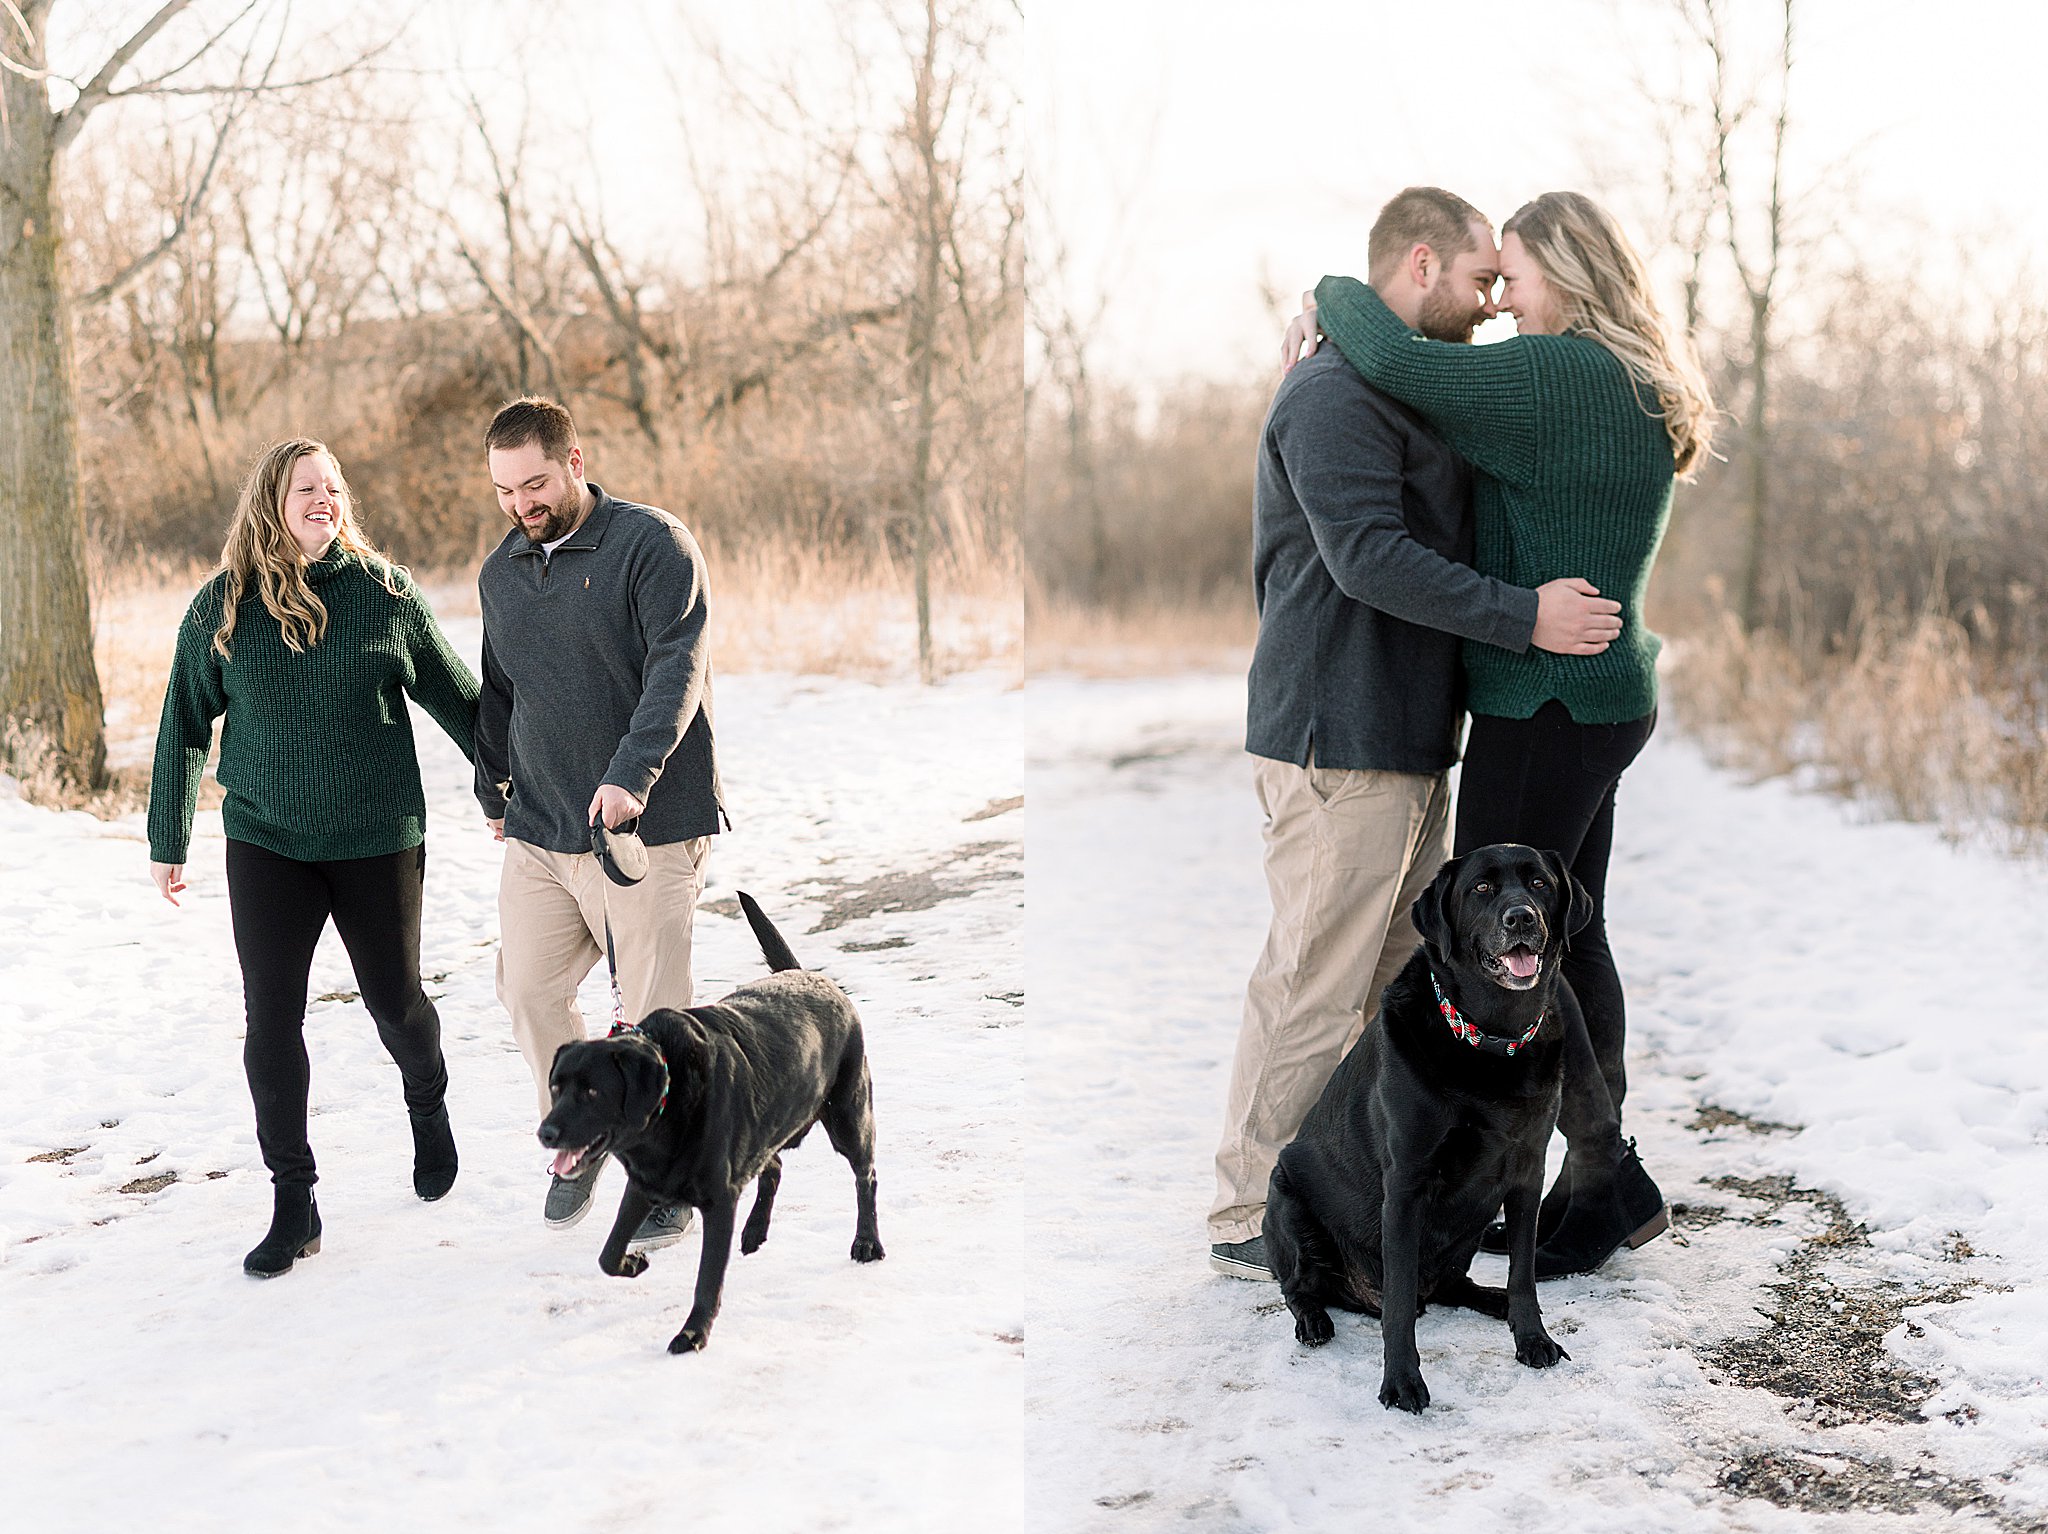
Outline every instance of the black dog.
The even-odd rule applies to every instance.
[[[1336,1070],[1272,1173],[1263,1229],[1267,1254],[1304,1344],[1321,1345],[1334,1335],[1326,1304],[1381,1317],[1384,1354],[1381,1403],[1419,1413],[1429,1401],[1414,1339],[1415,1318],[1426,1301],[1473,1309],[1509,1321],[1519,1362],[1541,1369],[1568,1355],[1544,1331],[1535,1289],[1534,1253],[1545,1149],[1559,1111],[1564,1047],[1559,1007],[1578,1005],[1557,971],[1567,939],[1590,919],[1590,900],[1557,854],[1501,843],[1447,862],[1411,909],[1422,945],[1384,992],[1380,1013]],[[1510,1241],[1508,1286],[1505,1291],[1477,1286],[1466,1273],[1482,1234],[1504,1199]]]
[[[739,901],[774,973],[707,1006],[652,1012],[641,1024],[604,1040],[565,1044],[556,1053],[549,1082],[554,1104],[537,1131],[543,1146],[558,1149],[554,1172],[567,1176],[584,1157],[608,1149],[616,1154],[630,1179],[598,1265],[608,1275],[636,1278],[648,1266],[645,1255],[626,1251],[630,1239],[652,1208],[686,1202],[703,1212],[704,1228],[693,1306],[669,1352],[702,1350],[717,1314],[739,1196],[758,1178],[757,1196],[741,1237],[741,1252],[749,1255],[764,1243],[781,1174],[780,1151],[796,1147],[818,1122],[856,1173],[857,1219],[851,1258],[864,1264],[885,1256],[877,1231],[871,1087],[859,1017],[845,991],[819,973],[804,971],[768,918],[744,892]]]

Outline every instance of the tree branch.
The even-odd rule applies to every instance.
[[[892,304],[842,312],[827,317],[782,352],[776,359],[730,381],[715,395],[700,414],[700,424],[708,425],[751,393],[767,386],[780,369],[841,334],[849,334],[867,325],[877,324],[899,317],[909,305],[907,299]]]
[[[156,245],[136,258],[105,282],[74,299],[78,310],[95,308],[121,295],[154,265],[174,248],[183,236],[193,215],[203,200],[222,157],[225,144],[242,108],[238,104],[223,121],[206,165],[192,192],[181,207],[174,225]]]
[[[193,0],[165,0],[154,15],[114,51],[96,74],[81,87],[78,98],[56,117],[52,142],[54,151],[61,152],[77,135],[90,113],[108,100],[112,83],[122,69],[173,20],[190,6]]]

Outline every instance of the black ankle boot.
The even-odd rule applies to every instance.
[[[1563,1219],[1571,1197],[1572,1165],[1568,1157],[1550,1188],[1542,1198],[1538,1211],[1537,1238],[1539,1246],[1549,1240]],[[1504,1220],[1494,1220],[1482,1234],[1479,1248],[1483,1251],[1499,1255],[1508,1254],[1509,1244]]]
[[[434,1201],[446,1196],[457,1177],[458,1156],[445,1103],[426,1116],[410,1116],[415,1148],[413,1179],[416,1192],[422,1200]]]
[[[1597,1161],[1574,1152],[1567,1158],[1571,1176],[1570,1201],[1562,1221],[1536,1252],[1535,1275],[1538,1279],[1591,1272],[1622,1246],[1639,1247],[1670,1226],[1670,1212],[1657,1185],[1641,1165],[1633,1140],[1628,1140],[1610,1160]]]
[[[270,1229],[262,1241],[244,1259],[244,1273],[261,1278],[270,1278],[289,1271],[298,1258],[318,1253],[321,1245],[321,1224],[311,1185],[292,1184],[274,1186],[274,1212]]]

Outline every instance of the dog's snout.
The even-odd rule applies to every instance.
[[[553,1148],[557,1147],[561,1138],[561,1133],[558,1127],[551,1121],[544,1121],[540,1126],[537,1132],[538,1138],[544,1147]]]
[[[1508,907],[1502,914],[1501,919],[1503,927],[1510,932],[1533,932],[1537,926],[1537,913],[1531,905],[1518,904]]]

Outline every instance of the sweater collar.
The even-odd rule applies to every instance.
[[[553,551],[556,555],[569,550],[596,550],[615,513],[617,503],[596,482],[586,481],[586,486],[592,498],[591,509],[579,527],[565,538]],[[528,541],[524,533],[515,527],[506,552],[508,558],[541,554],[542,546]]]
[[[352,557],[337,538],[331,541],[318,559],[309,561],[304,570],[306,581],[312,585],[320,585],[331,579],[350,563]]]

